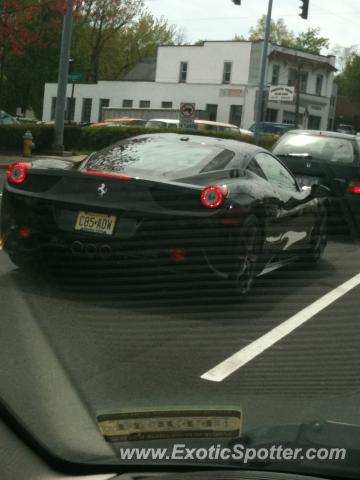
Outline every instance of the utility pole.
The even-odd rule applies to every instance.
[[[67,11],[63,23],[61,47],[59,63],[58,82],[57,96],[55,114],[55,131],[53,149],[59,152],[63,152],[64,148],[63,140],[64,134],[65,107],[66,101],[70,52],[72,30],[73,12],[73,0],[67,0]]]
[[[300,115],[300,96],[301,76],[301,66],[299,58],[297,61],[296,82],[296,97],[295,118],[295,128],[297,129],[299,125]]]
[[[266,21],[266,25],[264,39],[263,43],[261,63],[260,78],[259,86],[256,109],[255,124],[255,130],[254,132],[256,140],[258,140],[260,133],[260,123],[263,119],[265,86],[267,70],[268,53],[268,49],[270,37],[271,29],[271,20],[272,14],[273,0],[269,0]],[[241,5],[241,0],[233,0],[233,3],[237,5]]]
[[[271,29],[271,22],[272,12],[273,0],[269,0],[266,22],[265,37],[264,36],[261,64],[260,81],[258,95],[258,99],[256,113],[255,131],[254,132],[256,140],[258,140],[260,135],[260,123],[263,118],[264,100],[264,96],[266,76],[267,71],[268,51]]]

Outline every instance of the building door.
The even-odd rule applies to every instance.
[[[90,98],[84,98],[83,101],[82,110],[82,114],[81,119],[82,123],[90,123],[91,117],[92,103],[92,99]]]
[[[310,115],[309,118],[308,124],[308,128],[314,130],[320,130],[321,122],[321,117],[317,116]]]
[[[102,98],[99,102],[99,109],[98,120],[100,123],[103,119],[103,114],[102,109],[106,107],[109,107],[110,101],[111,100],[107,99]]]
[[[208,119],[211,121],[216,121],[217,119],[217,113],[218,105],[216,104],[207,104],[206,106],[206,110],[208,113]]]
[[[241,123],[242,115],[242,108],[244,108],[240,105],[232,105],[231,104],[230,109],[229,123],[236,125],[240,127]]]
[[[266,121],[271,122],[277,122],[278,110],[274,109],[267,109],[266,114]]]

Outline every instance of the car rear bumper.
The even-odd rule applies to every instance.
[[[91,266],[100,271],[102,267],[122,268],[156,268],[171,272],[211,271],[225,277],[233,265],[234,245],[234,228],[221,224],[221,219],[200,221],[192,218],[175,218],[160,216],[143,216],[135,219],[136,227],[129,225],[133,217],[124,212],[115,212],[124,220],[124,231],[112,236],[89,233],[74,230],[74,217],[63,213],[79,210],[77,206],[57,205],[46,202],[17,197],[10,194],[5,196],[1,215],[2,223],[1,233],[4,250],[11,255],[17,254],[35,261],[43,266],[53,268],[81,269]],[[23,228],[27,229],[25,237],[21,233]],[[66,222],[60,224],[59,219]],[[68,219],[73,218],[72,223]]]

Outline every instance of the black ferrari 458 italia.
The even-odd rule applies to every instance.
[[[117,265],[121,268],[154,266],[165,271],[198,274],[208,273],[215,274],[243,294],[247,293],[255,277],[302,257],[314,263],[320,258],[326,245],[326,206],[328,189],[316,183],[312,188],[300,188],[291,172],[274,156],[265,149],[237,141],[183,134],[148,134],[122,141],[89,156],[78,166],[68,161],[47,159],[11,164],[3,194],[1,218],[1,239],[3,248],[18,267],[37,265],[51,266],[56,262],[64,266],[82,265],[85,270],[90,265],[104,266]]]

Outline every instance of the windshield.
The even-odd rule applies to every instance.
[[[355,159],[354,142],[350,140],[321,136],[302,135],[292,134],[286,134],[274,148],[273,152],[277,155],[306,154],[315,158],[336,163],[349,164],[354,163]]]
[[[360,131],[360,53],[359,42],[360,1],[351,0],[115,0],[0,0],[0,413],[0,480],[47,480],[51,475],[37,473],[37,465],[43,465],[63,480],[71,475],[83,480],[108,480],[118,474],[129,474],[124,480],[145,480],[150,474],[181,475],[186,468],[206,480],[222,480],[219,470],[233,470],[237,480],[273,477],[283,478],[360,479],[360,138],[336,130]]]
[[[235,154],[228,150],[221,149],[207,142],[192,142],[186,137],[182,139],[177,137],[168,138],[154,137],[145,137],[124,143],[117,144],[94,155],[84,164],[87,171],[97,171],[102,170],[116,172],[126,172],[130,169],[133,172],[146,172],[152,175],[162,175],[166,174],[177,175],[179,171],[187,170],[198,172],[203,168],[211,168],[213,171],[226,166]]]

